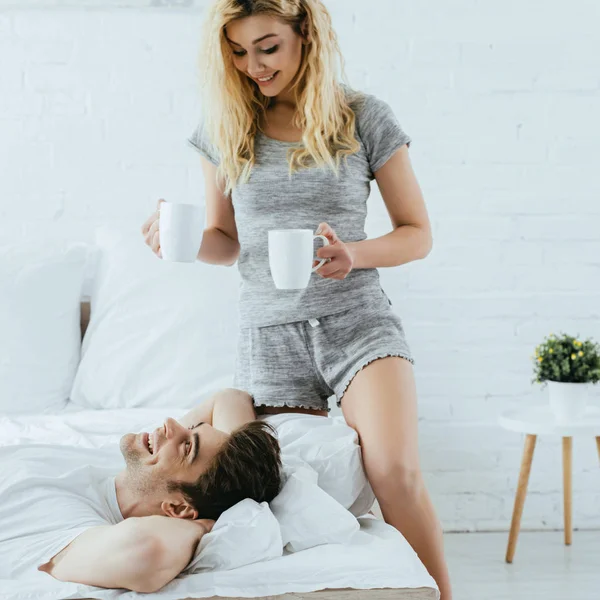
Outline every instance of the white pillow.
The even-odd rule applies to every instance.
[[[216,522],[211,532],[203,537],[192,560],[186,568],[186,572],[197,572],[205,570],[228,570],[261,561],[274,559],[283,555],[284,546],[287,551],[294,552],[328,543],[347,544],[360,528],[358,520],[331,497],[317,486],[318,475],[309,465],[290,467],[284,465],[282,490],[270,504],[264,502],[258,503],[251,499],[242,500],[222,514]]]
[[[88,249],[84,243],[59,243],[55,241],[29,241],[25,242],[2,243],[0,249],[0,414],[59,412],[66,404],[78,364],[81,344],[80,321],[80,299]]]
[[[96,230],[97,268],[91,292],[91,318],[82,346],[82,358],[71,392],[71,402],[86,408],[192,407],[217,390],[232,385],[237,339],[237,304],[239,281],[236,269],[202,263],[170,263],[157,258],[145,244],[139,227],[119,231],[103,225]]]
[[[269,560],[282,556],[283,546],[279,524],[266,502],[258,503],[249,498],[241,501],[223,513],[215,523],[211,532],[203,536],[192,560],[185,569],[186,572],[198,572],[206,570],[228,570],[265,560]]]
[[[286,413],[275,415],[262,415],[257,418],[268,421],[276,428],[281,450],[283,463],[291,467],[309,465],[318,475],[318,486],[356,517],[366,514],[373,507],[375,496],[364,471],[361,449],[356,431],[347,424],[343,416],[330,418],[303,414]]]
[[[287,551],[294,552],[320,545],[330,543],[347,544],[360,528],[358,520],[331,496],[317,485],[318,475],[309,465],[284,467],[285,479],[281,491],[271,503],[270,508],[279,523],[283,545]]]

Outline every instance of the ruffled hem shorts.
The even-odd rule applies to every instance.
[[[345,311],[316,319],[254,328],[242,328],[239,335],[234,382],[234,387],[247,391],[253,398],[255,406],[288,407],[328,410],[328,397],[336,396],[336,405],[340,407],[343,396],[355,375],[363,368],[376,359],[394,356],[403,358],[414,364],[400,317],[396,315],[387,296],[383,295],[382,300],[372,305],[355,307]]]

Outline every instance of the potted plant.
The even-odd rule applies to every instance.
[[[535,350],[535,354],[532,358],[534,363],[534,377],[533,382],[547,384],[549,389],[549,404],[558,422],[568,422],[580,418],[585,411],[589,387],[600,380],[600,346],[591,340],[581,341],[578,338],[561,333],[560,337],[550,334]]]

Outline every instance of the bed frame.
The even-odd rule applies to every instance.
[[[329,589],[307,593],[289,593],[281,595],[257,598],[254,600],[436,600],[437,596],[436,591],[430,588],[388,588],[384,589],[369,589],[365,590],[351,589]],[[81,306],[81,326],[82,340],[89,323],[91,308],[89,301],[82,301]],[[209,598],[200,599],[188,598],[181,600],[248,600],[247,598],[214,596]]]

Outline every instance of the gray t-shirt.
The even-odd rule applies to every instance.
[[[304,169],[288,177],[287,151],[297,143],[274,140],[259,132],[255,141],[256,162],[248,182],[237,187],[231,193],[240,245],[238,266],[242,281],[240,296],[240,323],[242,327],[260,327],[311,319],[333,314],[380,299],[383,294],[377,269],[355,269],[343,280],[324,279],[314,272],[307,288],[300,290],[277,290],[271,277],[268,254],[268,231],[272,229],[316,229],[321,221],[328,223],[343,242],[354,242],[367,239],[364,230],[371,182],[375,174],[400,147],[411,142],[387,102],[365,93],[365,101],[356,107],[357,138],[360,143],[360,151],[341,162],[339,180],[329,168]],[[201,123],[188,140],[204,157],[215,165],[219,164],[218,154],[206,136]]]

